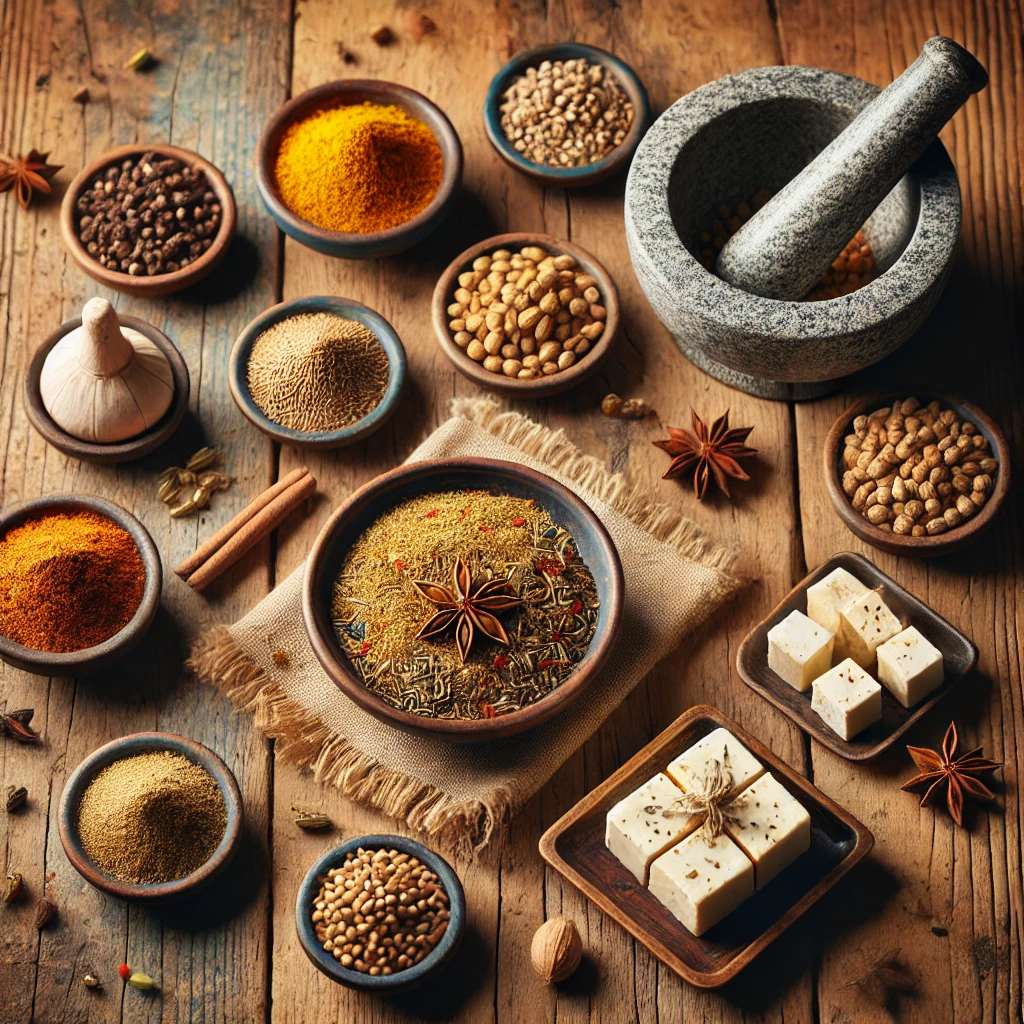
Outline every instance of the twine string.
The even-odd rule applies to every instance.
[[[705,819],[701,828],[706,845],[713,847],[718,837],[722,834],[725,822],[734,820],[727,812],[741,797],[731,800],[727,799],[733,787],[733,773],[716,759],[712,759],[707,770],[692,791],[675,799],[663,813],[665,818],[705,814]]]

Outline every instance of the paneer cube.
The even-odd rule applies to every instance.
[[[834,656],[837,661],[850,657],[864,669],[870,669],[875,664],[877,647],[904,629],[901,620],[888,608],[878,591],[870,591],[867,595],[856,598],[839,612],[839,629],[836,635]]]
[[[905,708],[912,707],[942,684],[944,676],[942,653],[912,625],[877,647],[878,678]]]
[[[840,610],[849,604],[853,599],[867,594],[870,589],[844,568],[839,567],[808,588],[806,592],[807,604],[807,617],[833,633],[838,631]]]
[[[881,686],[852,659],[847,658],[814,681],[811,706],[829,727],[845,740],[851,739],[870,725],[881,719]]]
[[[700,785],[711,768],[711,760],[717,760],[732,776],[733,784],[732,793],[737,793],[763,774],[764,767],[727,729],[720,728],[711,732],[672,761],[666,769],[666,773],[684,793],[692,792],[694,787]]]
[[[795,609],[768,632],[768,666],[780,677],[800,692],[807,691],[815,679],[829,668],[832,662],[834,634]]]

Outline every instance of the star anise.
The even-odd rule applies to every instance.
[[[412,582],[423,597],[440,608],[419,630],[416,638],[425,639],[443,632],[454,624],[456,642],[461,662],[465,663],[477,629],[493,640],[508,645],[509,638],[503,626],[493,613],[507,610],[522,604],[521,600],[510,593],[508,581],[501,578],[489,580],[473,588],[470,570],[459,556],[453,572],[453,584],[450,588],[432,581],[420,580]]]
[[[38,742],[40,736],[29,726],[34,714],[34,709],[21,709],[4,714],[0,713],[0,735],[7,736],[23,743],[31,743]]]
[[[15,187],[18,201],[23,208],[27,209],[35,192],[49,194],[52,190],[48,180],[61,170],[63,165],[48,165],[47,160],[49,154],[32,149],[27,156],[13,158],[0,154],[0,193]]]
[[[907,749],[921,772],[902,786],[903,791],[923,782],[932,782],[921,800],[921,807],[928,803],[933,794],[938,792],[943,784],[947,785],[947,806],[950,815],[958,826],[962,826],[964,797],[985,800],[993,799],[996,795],[975,776],[1001,767],[1002,763],[979,757],[983,748],[979,747],[955,758],[958,739],[955,723],[951,723],[944,737],[940,752],[908,745]]]
[[[743,444],[753,427],[728,429],[728,410],[708,428],[691,408],[693,435],[681,428],[668,426],[669,439],[652,442],[674,458],[662,478],[667,479],[679,477],[693,469],[693,485],[698,500],[703,499],[712,476],[720,490],[729,496],[727,477],[743,480],[751,479],[736,460],[752,457],[758,451]]]

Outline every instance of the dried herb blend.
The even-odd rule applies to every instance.
[[[594,577],[579,555],[573,540],[536,501],[478,490],[426,494],[395,506],[367,529],[349,551],[335,584],[332,612],[336,633],[356,672],[370,690],[397,708],[427,717],[473,719],[501,715],[527,707],[561,685],[588,651],[596,626],[600,604]]]
[[[132,536],[111,520],[89,510],[70,513],[52,513],[33,518],[8,531],[0,541],[0,631],[11,640],[38,651],[73,652],[104,642],[128,624],[141,602],[145,583],[145,568]]]
[[[77,816],[77,829],[86,855],[103,871],[121,881],[139,884],[163,883],[185,877],[201,867],[212,855],[226,832],[227,808],[217,783],[207,771],[178,752],[164,750],[131,756],[115,762],[99,772],[81,796]]]
[[[386,391],[390,374],[389,360],[374,332],[361,323],[329,313],[306,313],[287,318],[264,331],[253,344],[247,367],[247,383],[252,400],[270,420],[290,429],[305,432],[335,431],[348,426],[363,418],[379,405]]]

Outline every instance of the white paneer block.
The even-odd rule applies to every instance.
[[[664,817],[664,813],[683,793],[664,773],[659,773],[642,787],[623,799],[608,812],[606,820],[606,846],[642,884],[646,884],[650,863],[671,845],[691,832],[700,822],[700,815]]]
[[[834,634],[799,611],[795,610],[768,632],[768,666],[785,681],[801,692],[808,690],[813,681],[830,667],[834,640]]]
[[[727,729],[719,728],[710,733],[671,762],[664,771],[684,793],[688,793],[701,784],[711,765],[712,760],[718,760],[724,769],[732,773],[733,785],[731,793],[739,792],[764,773],[764,767]]]
[[[650,871],[650,891],[694,936],[700,936],[730,913],[754,892],[754,871],[752,863],[729,836],[722,834],[716,839],[713,847],[706,845],[703,830],[700,830],[669,850],[653,862]]]
[[[861,668],[870,669],[875,661],[877,647],[904,629],[902,623],[888,607],[877,591],[870,591],[867,595],[856,598],[839,612],[839,629],[836,634],[835,655],[836,661],[851,657]]]
[[[806,592],[807,604],[807,617],[833,633],[838,631],[840,610],[848,605],[853,599],[869,593],[869,588],[849,572],[841,567],[836,569],[808,588]]]
[[[769,772],[738,795],[726,810],[725,830],[754,864],[756,889],[760,889],[810,847],[810,815],[803,805],[782,786]]]
[[[881,686],[852,659],[848,658],[814,681],[811,706],[830,728],[845,740],[851,739],[868,726],[881,719]]]
[[[878,679],[908,709],[940,686],[944,678],[942,653],[912,625],[877,647]]]

